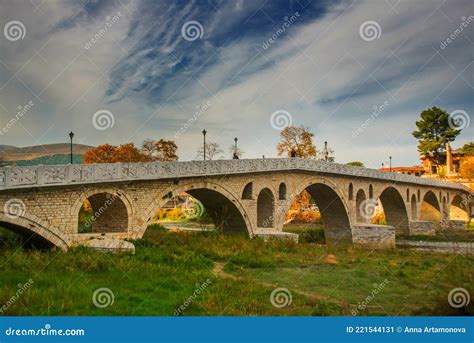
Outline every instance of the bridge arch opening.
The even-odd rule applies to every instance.
[[[299,233],[301,241],[332,244],[352,242],[352,232],[347,208],[342,193],[347,194],[345,191],[338,190],[336,185],[328,184],[319,181],[311,183],[300,191],[299,195],[293,199],[293,201],[286,206],[287,211],[283,213],[285,219],[284,231]]]
[[[253,182],[249,182],[244,188],[243,192],[242,193],[242,197],[240,197],[244,200],[251,200],[253,196]]]
[[[213,226],[215,230],[225,233],[241,233],[247,235],[251,235],[251,228],[248,219],[239,202],[239,199],[217,186],[209,183],[193,183],[183,185],[166,193],[163,197],[157,196],[157,198],[147,211],[144,218],[145,223],[144,232],[149,224],[154,222],[169,228],[184,229],[184,230],[209,229]],[[189,222],[183,225],[183,221]]]
[[[449,212],[449,218],[453,220],[462,220],[468,222],[469,220],[468,210],[467,205],[467,199],[465,199],[459,195],[455,195],[453,198],[448,210]]]
[[[279,186],[279,200],[286,200],[287,196],[287,188],[285,183],[281,183]]]
[[[348,192],[348,196],[349,200],[353,200],[353,185],[351,182],[349,185]]]
[[[366,223],[367,219],[364,210],[364,205],[366,200],[366,196],[364,190],[360,188],[356,195],[356,214],[357,222],[360,223]]]
[[[411,198],[411,220],[417,220],[418,217],[417,212],[417,199],[414,193]]]
[[[393,226],[395,229],[396,234],[409,234],[409,221],[406,207],[402,196],[398,190],[393,187],[388,187],[380,194],[378,204],[380,206],[384,216],[386,225]]]
[[[67,250],[68,246],[67,242],[56,230],[49,227],[45,227],[36,217],[26,214],[23,216],[13,216],[0,212],[0,227],[1,227],[15,234],[19,237],[24,248],[29,249],[48,249],[56,246],[63,250]]]
[[[274,197],[272,192],[269,188],[265,188],[260,191],[257,200],[257,227],[266,228],[270,228],[274,227],[274,206],[275,202]]]
[[[114,194],[106,192],[89,195],[83,202],[78,214],[78,233],[114,233],[127,232],[129,225],[129,216],[127,208],[125,204],[122,200],[119,194]]]
[[[436,196],[432,191],[428,191],[424,196],[420,208],[420,220],[438,222],[442,220],[442,214],[440,204]]]

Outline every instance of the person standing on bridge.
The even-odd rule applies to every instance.
[[[237,153],[235,151],[233,154],[233,158],[234,160],[239,159],[239,157]]]
[[[295,149],[292,149],[290,154],[291,158],[293,158],[297,157],[297,153]]]

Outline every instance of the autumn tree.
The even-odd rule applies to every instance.
[[[280,136],[280,142],[277,146],[277,150],[278,156],[284,156],[291,157],[291,153],[294,149],[298,157],[305,158],[310,158],[316,156],[316,148],[313,142],[314,133],[310,132],[309,127],[301,126],[297,127],[293,126],[289,126],[281,131]]]
[[[148,156],[149,156],[152,161],[175,161],[179,159],[176,153],[178,148],[175,142],[171,140],[163,140],[165,139],[155,140],[148,139],[143,142],[142,147],[143,152]]]
[[[95,148],[87,150],[84,156],[84,163],[113,163],[120,162],[124,163],[129,162],[140,162],[151,161],[150,157],[142,152],[132,143],[128,143],[117,146],[107,144],[101,145]]]
[[[97,147],[87,150],[83,158],[84,163],[88,164],[95,163],[113,163],[113,159],[118,147],[110,144],[104,144]]]
[[[445,150],[446,143],[454,141],[461,131],[451,127],[449,121],[451,116],[446,111],[436,107],[424,110],[420,115],[422,120],[416,122],[417,130],[412,133],[414,137],[419,140],[418,149],[422,155],[431,156],[440,164],[440,152]]]
[[[205,147],[205,159],[207,160],[211,160],[214,158],[218,155],[223,153],[224,152],[220,147],[218,143],[212,142],[206,142]],[[196,158],[199,159],[203,159],[204,153],[204,147],[200,147],[197,151],[197,155]]]
[[[145,154],[132,143],[127,143],[121,145],[116,148],[115,154],[113,158],[113,162],[123,162],[121,163],[130,162],[142,162],[151,161],[151,157]]]

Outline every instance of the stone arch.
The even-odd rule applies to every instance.
[[[467,203],[467,199],[463,199],[463,197],[457,194],[453,197],[448,209],[447,209],[449,216],[450,219],[457,220],[469,221],[469,213]]]
[[[406,190],[406,201],[409,202],[410,200],[410,193],[408,187]]]
[[[371,183],[369,186],[369,199],[373,199],[373,187]]]
[[[442,214],[440,204],[435,194],[431,191],[427,191],[423,197],[420,208],[420,220],[438,222],[442,220]]]
[[[387,225],[394,226],[396,234],[409,234],[409,221],[406,206],[402,196],[398,190],[391,186],[385,189],[379,196],[379,201],[383,208],[386,220]]]
[[[345,193],[333,182],[329,179],[324,177],[308,178],[295,188],[295,191],[291,194],[300,194],[305,190],[310,194],[319,209],[324,226],[325,237],[328,244],[347,243],[352,243],[351,217],[349,216],[348,205],[344,196]],[[280,214],[279,212],[280,223],[285,217],[292,203],[288,203]]]
[[[199,181],[178,185],[174,188],[170,188],[158,191],[153,198],[155,199],[147,208],[141,220],[141,225],[137,232],[137,237],[142,237],[154,214],[158,210],[169,200],[169,196],[173,196],[182,193],[186,193],[197,199],[207,211],[216,226],[220,228],[225,232],[242,232],[253,237],[254,231],[248,215],[244,207],[237,196],[225,188],[215,183],[207,181]]]
[[[359,189],[356,195],[356,216],[357,222],[364,223],[366,223],[368,220],[364,214],[365,210],[363,209],[364,205],[365,200],[366,202],[366,197],[365,193],[363,189]]]
[[[353,184],[351,183],[350,182],[348,192],[348,196],[349,200],[353,200]]]
[[[411,220],[417,220],[418,216],[417,203],[417,199],[415,195],[416,194],[412,194],[411,201]]]
[[[280,183],[279,188],[279,193],[278,191],[279,196],[279,200],[286,200],[287,196],[287,187],[285,183]]]
[[[78,233],[79,229],[78,221],[79,213],[86,199],[91,205],[93,214],[90,222],[92,229],[90,233],[127,233],[132,225],[133,212],[132,202],[126,193],[119,189],[109,188],[99,189],[92,189],[82,193],[71,208],[70,214],[73,219],[73,233]]]
[[[34,243],[31,245],[36,245],[43,247],[50,247],[55,246],[65,251],[69,246],[68,240],[57,230],[50,227],[48,223],[32,215],[26,213],[21,216],[14,216],[8,215],[4,212],[0,212],[0,226],[1,226],[13,232],[20,234],[24,239],[27,244]]]
[[[253,196],[253,182],[249,182],[244,188],[243,192],[242,193],[242,197],[240,197],[244,200],[251,200]]]
[[[268,228],[274,227],[274,204],[275,200],[272,191],[268,188],[263,188],[260,192],[257,198],[257,227]]]

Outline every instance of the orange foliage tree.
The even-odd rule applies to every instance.
[[[107,144],[101,145],[95,148],[91,149],[87,151],[84,156],[84,163],[109,163],[124,162],[122,163],[131,162],[141,162],[150,161],[151,159],[148,155],[144,153],[135,147],[133,143],[128,143],[117,146]]]
[[[174,161],[178,160],[177,151],[177,146],[175,142],[171,140],[163,140],[165,139],[155,140],[148,139],[143,142],[142,146],[143,152],[149,156],[151,160],[156,161]]]
[[[89,149],[84,155],[83,163],[110,163],[123,162],[121,163],[134,162],[161,161],[173,161],[179,158],[176,154],[177,146],[174,141],[161,139],[156,141],[148,139],[142,143],[142,149],[137,148],[133,143],[127,143],[117,146],[109,144],[104,144],[92,149]]]
[[[302,126],[297,127],[293,126],[289,126],[282,130],[280,134],[280,142],[277,146],[277,150],[278,156],[287,155],[285,156],[290,157],[293,150],[297,153],[297,157],[304,158],[308,158],[315,157],[317,151],[313,141],[314,134],[310,130],[308,127]]]

